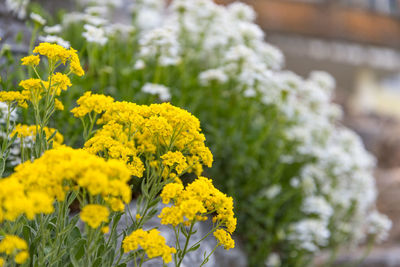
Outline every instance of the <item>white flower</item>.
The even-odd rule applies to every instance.
[[[261,192],[261,194],[269,199],[273,199],[274,198],[278,195],[280,194],[282,189],[280,185],[272,185],[272,186],[267,188]]]
[[[88,14],[85,14],[83,19],[89,24],[95,26],[99,27],[107,24],[108,22],[109,21],[101,17]]]
[[[169,88],[163,85],[150,83],[146,83],[142,88],[141,91],[145,93],[148,93],[154,95],[158,95],[161,101],[166,102],[164,101],[169,101],[171,97],[170,93]]]
[[[281,265],[281,261],[279,255],[276,253],[271,253],[265,262],[265,266],[268,267],[280,267]]]
[[[204,71],[199,74],[199,80],[201,85],[207,86],[214,82],[221,84],[226,82],[228,79],[227,75],[225,73],[222,69],[210,69],[205,71]]]
[[[328,230],[326,222],[321,220],[311,219],[305,219],[292,225],[292,233],[289,234],[288,239],[297,243],[301,248],[310,252],[316,252],[320,250],[320,248],[326,246],[328,242],[330,235],[330,231]]]
[[[161,26],[163,22],[162,18],[160,14],[157,10],[147,8],[143,8],[137,13],[136,20],[136,24],[138,28],[146,31],[157,28],[157,27]]]
[[[249,88],[245,90],[243,94],[244,96],[248,98],[256,96],[256,90],[253,89],[255,88]]]
[[[19,19],[24,19],[26,16],[26,10],[28,5],[30,1],[28,0],[6,0],[5,2],[6,10],[7,10],[15,14],[16,14]]]
[[[136,61],[134,67],[134,69],[139,70],[144,69],[146,66],[145,62],[142,60],[140,59]]]
[[[285,59],[283,53],[277,48],[276,47],[264,42],[260,42],[255,45],[255,47],[256,51],[260,54],[260,58],[261,56],[264,63],[270,68],[274,70],[279,70],[283,67]]]
[[[327,91],[330,92],[335,88],[336,84],[336,82],[334,78],[329,73],[322,71],[312,71],[309,76],[310,78],[310,80],[312,80],[318,83],[322,88],[326,88]]]
[[[63,19],[62,24],[67,26],[72,24],[77,23],[84,21],[85,21],[86,14],[78,12],[73,12],[69,13],[66,13],[63,17]]]
[[[50,34],[57,34],[61,33],[62,29],[62,26],[59,24],[55,24],[57,25],[49,26],[45,26],[43,30],[44,30],[45,33]]]
[[[6,125],[8,109],[8,105],[4,102],[0,102],[0,125],[1,123],[0,132],[0,137],[3,138],[7,138],[11,140],[11,137],[4,132],[1,131],[6,129]],[[8,162],[11,166],[15,166],[19,164],[21,161],[20,156],[19,158],[20,152],[20,145],[18,144],[18,140],[17,138],[13,145],[12,144],[8,158]],[[10,120],[11,124],[14,124],[17,120],[18,118],[17,109],[13,109],[9,115]],[[13,126],[12,127],[11,125],[9,130],[12,130]]]
[[[237,24],[238,32],[243,39],[244,43],[249,43],[251,44],[258,41],[263,41],[264,35],[264,33],[262,29],[257,25],[253,23],[247,22],[241,22]]]
[[[8,110],[8,105],[6,103],[2,102],[0,102],[0,124],[2,124],[6,123],[6,121]],[[15,122],[18,118],[17,112],[15,108],[10,114],[10,121]]]
[[[374,235],[377,241],[377,242],[381,242],[387,239],[390,230],[392,226],[392,221],[386,216],[376,211],[374,211],[368,215],[367,220],[369,224],[368,225],[368,234]]]
[[[116,24],[111,24],[106,26],[105,29],[105,31],[108,36],[112,35],[116,35],[118,34],[123,37],[126,37],[133,33],[135,29],[133,26],[119,23],[114,23]]]
[[[94,6],[90,6],[85,8],[84,12],[91,15],[96,16],[106,17],[108,15],[109,9],[105,6],[98,5]]]
[[[228,10],[231,15],[237,19],[240,20],[251,22],[255,20],[256,16],[256,14],[253,8],[241,2],[235,2],[229,5],[228,6]]]
[[[82,34],[85,39],[89,42],[98,44],[102,46],[107,43],[108,40],[106,36],[105,37],[105,32],[103,28],[96,27],[88,24],[85,24],[84,26],[85,32]]]
[[[70,47],[70,43],[69,42],[65,40],[60,37],[53,35],[49,35],[45,36],[39,36],[39,40],[43,42],[54,43],[58,44],[59,45],[65,47],[63,48],[68,48]]]
[[[323,197],[319,196],[310,196],[305,199],[305,200],[302,205],[302,211],[306,213],[307,214],[315,214],[319,216],[322,220],[327,220],[331,217],[333,213],[333,209],[331,206]]]
[[[162,66],[174,65],[179,63],[180,59],[179,54],[180,48],[175,31],[171,28],[167,27],[163,27],[152,30],[148,32],[140,38],[139,43],[140,44],[139,57],[146,59],[158,59],[158,63]]]
[[[41,25],[45,25],[46,24],[46,20],[43,17],[36,13],[32,12],[30,15],[30,18],[35,22]]]
[[[88,5],[92,5],[92,4],[100,6],[109,6],[115,8],[122,7],[123,5],[123,0],[81,0],[84,4]]]

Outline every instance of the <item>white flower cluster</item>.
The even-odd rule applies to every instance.
[[[158,95],[160,100],[166,102],[164,101],[169,101],[171,97],[170,93],[169,88],[159,84],[147,83],[141,89],[142,92],[154,95]]]
[[[86,39],[87,42],[103,46],[108,42],[110,37],[125,37],[130,35],[135,29],[133,26],[119,22],[113,23],[113,12],[115,9],[123,7],[123,2],[114,0],[104,0],[98,1],[86,0],[79,3],[84,6],[83,12],[72,12],[64,15],[63,20],[62,27],[66,29],[73,24],[82,22],[84,23],[82,36]]]
[[[24,19],[26,16],[27,11],[26,10],[30,0],[6,0],[5,2],[5,6],[7,10],[14,14],[20,19]]]
[[[283,73],[279,78],[290,93],[287,99],[288,105],[284,105],[283,111],[295,123],[287,132],[287,137],[298,144],[297,153],[290,155],[291,161],[309,159],[311,163],[304,165],[299,177],[294,178],[292,185],[302,187],[306,196],[302,208],[303,213],[317,215],[320,222],[320,227],[325,226],[324,237],[328,240],[330,236],[340,232],[346,232],[355,244],[364,241],[366,235],[374,233],[368,230],[372,227],[376,232],[377,241],[384,239],[391,224],[382,222],[385,220],[367,220],[370,213],[379,214],[379,218],[384,217],[375,210],[376,192],[373,170],[375,166],[375,159],[366,151],[360,138],[351,130],[339,125],[338,121],[341,117],[341,109],[330,101],[335,85],[334,79],[327,73],[319,71],[311,73],[308,79],[304,80],[292,73]],[[299,234],[299,230],[311,225],[301,221],[293,225],[294,232],[289,236],[289,240],[296,240],[303,249],[314,251],[324,245],[320,242],[322,237],[315,239],[314,246],[309,245],[310,241]],[[288,154],[284,159],[288,161]],[[356,229],[351,232],[347,229]],[[303,220],[308,222],[308,218]]]
[[[0,138],[7,138],[11,140],[11,136],[6,136],[6,126],[8,110],[8,106],[5,102],[0,102],[0,127],[2,131],[0,131]],[[21,163],[20,154],[20,147],[18,141],[16,141],[12,146],[10,150],[10,153],[8,157],[8,164],[13,167]],[[11,125],[13,124],[17,121],[18,117],[17,110],[13,109],[9,115],[11,117],[9,117]]]
[[[140,48],[139,52],[139,56],[142,60],[146,60],[153,59],[157,61],[155,62],[161,66],[175,65],[180,62],[179,51],[179,44],[177,38],[176,33],[173,28],[167,26],[154,29],[147,32],[143,35],[139,41]]]

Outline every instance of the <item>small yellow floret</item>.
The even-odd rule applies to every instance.
[[[31,55],[26,57],[25,57],[20,60],[22,61],[21,65],[28,65],[35,66],[39,64],[40,63],[40,59],[39,55]]]
[[[235,244],[234,240],[232,239],[230,234],[224,230],[222,229],[217,229],[214,233],[215,238],[217,239],[219,244],[223,245],[226,250],[228,250],[232,248],[234,248]]]
[[[138,229],[125,238],[122,245],[125,253],[136,250],[140,247],[139,246],[143,248],[149,258],[162,257],[163,261],[167,263],[171,262],[172,258],[171,254],[176,253],[176,249],[172,247],[167,246],[165,238],[161,236],[158,230],[154,229],[147,231],[141,230],[143,229]]]
[[[84,207],[81,212],[80,215],[81,220],[87,223],[90,227],[94,228],[98,228],[101,224],[102,222],[107,223],[109,219],[109,212],[108,208],[101,205],[93,204],[89,204]]]

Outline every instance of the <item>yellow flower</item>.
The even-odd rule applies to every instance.
[[[105,234],[109,232],[109,226],[105,226],[101,228],[102,233]]]
[[[200,177],[184,188],[181,184],[175,183],[169,184],[164,187],[161,193],[163,203],[168,204],[172,199],[173,203],[173,206],[163,208],[159,216],[161,219],[161,224],[171,224],[175,226],[181,223],[189,224],[198,219],[205,220],[208,214],[213,214],[213,221],[214,223],[218,222],[221,227],[225,227],[228,232],[231,233],[236,229],[236,218],[234,217],[233,206],[233,199],[225,195],[213,186],[211,180],[204,177]]]
[[[175,178],[177,174],[181,174],[185,171],[199,175],[203,172],[202,164],[211,167],[213,159],[211,152],[205,145],[205,137],[201,132],[199,120],[186,111],[166,103],[147,106],[126,102],[114,102],[111,98],[104,96],[87,93],[78,100],[78,106],[72,110],[75,117],[82,117],[93,111],[103,115],[97,120],[97,124],[103,124],[102,128],[90,139],[85,144],[85,149],[94,154],[124,161],[132,171],[132,174],[138,177],[142,177],[144,167],[138,155],[142,155],[152,160],[152,168],[161,169],[159,158],[153,158],[158,148],[167,152],[163,157],[164,166],[163,173],[164,178]]]
[[[4,220],[12,221],[24,214],[26,215],[28,219],[34,219],[34,216],[41,213],[48,214],[53,212],[53,198],[50,196],[42,192],[34,191],[30,192],[22,182],[15,178],[5,178],[0,180],[0,223]]]
[[[36,125],[32,125],[32,126],[18,124],[10,135],[12,137],[17,134],[18,137],[21,138],[32,137],[34,141],[36,138],[37,133],[37,129]],[[51,136],[56,132],[56,133],[52,139],[54,147],[62,144],[64,140],[64,138],[57,130],[52,128],[44,127],[44,131],[47,139]]]
[[[61,101],[57,100],[59,99],[54,99],[55,108],[58,110],[62,110],[60,111],[64,110],[64,106]]]
[[[70,72],[80,76],[84,75],[84,71],[81,66],[79,58],[77,54],[77,51],[72,48],[67,49],[57,44],[44,43],[40,43],[39,45],[34,48],[33,52],[47,57],[54,65],[59,61],[64,64],[66,64],[68,60],[70,64]]]
[[[15,262],[18,264],[23,264],[29,257],[29,253],[26,251],[22,251],[18,253],[15,257]]]
[[[72,86],[71,82],[67,75],[58,72],[54,74],[49,78],[49,83],[51,78],[52,87],[51,89],[56,95],[60,95],[62,89],[64,91],[68,89],[68,87]]]
[[[5,265],[5,261],[3,257],[0,257],[0,267],[3,267]]]
[[[34,48],[33,52],[45,56],[50,60],[55,62],[57,61],[61,61],[64,65],[71,56],[71,52],[65,48],[57,44],[44,43],[40,43],[39,45]]]
[[[47,214],[53,211],[53,204],[54,199],[63,201],[67,193],[72,190],[79,192],[84,188],[90,194],[94,196],[103,198],[106,203],[115,211],[122,211],[125,203],[129,203],[131,199],[131,190],[127,182],[131,179],[130,172],[124,163],[114,160],[105,160],[80,149],[76,150],[62,145],[47,151],[39,158],[32,162],[27,161],[17,166],[14,173],[8,178],[0,179],[0,223],[4,220],[12,221],[22,215],[26,215],[28,219],[33,219],[36,214],[44,213]],[[102,176],[97,174],[100,169]]]
[[[139,214],[135,214],[137,215],[135,216],[136,220],[139,220],[143,217]]]
[[[166,225],[170,224],[176,227],[178,225],[184,222],[184,216],[183,211],[178,207],[174,206],[172,207],[167,207],[163,208],[159,216],[157,217],[161,218],[161,224]]]
[[[21,59],[22,63],[20,64],[24,65],[28,65],[35,66],[39,64],[40,62],[40,57],[37,55],[32,55],[25,57]]]
[[[101,224],[102,222],[107,223],[109,219],[109,210],[105,207],[101,205],[93,204],[89,204],[84,207],[80,213],[80,217],[82,221],[87,223],[90,227],[94,228],[98,228]]]
[[[161,236],[158,230],[154,229],[147,231],[141,230],[143,229],[138,229],[132,233],[123,240],[122,246],[125,253],[136,250],[140,247],[144,250],[149,258],[162,257],[163,261],[167,263],[171,262],[172,258],[171,254],[176,253],[176,249],[172,247],[167,246],[165,238]]]
[[[54,212],[53,203],[54,200],[45,193],[44,192],[36,191],[32,191],[34,192],[29,192],[28,191],[27,196],[30,202],[26,204],[31,207],[30,208],[29,210],[24,213],[26,213],[28,218],[33,219],[35,214],[46,213],[44,214],[49,214],[53,212]]]
[[[168,204],[170,201],[170,200],[175,198],[181,194],[183,192],[184,188],[182,184],[176,183],[169,183],[171,184],[167,184],[163,189],[161,195],[160,195],[164,204]]]
[[[4,253],[8,255],[11,255],[21,250],[27,250],[28,247],[26,241],[17,236],[13,235],[6,235],[2,241],[0,243],[0,253]]]
[[[31,79],[27,79],[20,82],[19,85],[25,89],[22,93],[22,94],[30,98],[28,99],[34,103],[37,103],[41,98],[43,93],[47,90],[48,90],[49,85],[47,81],[42,81],[44,80],[29,78]]]
[[[219,244],[224,246],[225,249],[228,250],[232,248],[234,248],[235,244],[234,240],[232,239],[230,234],[224,230],[222,229],[217,229],[213,234],[218,241]]]
[[[28,98],[28,97],[19,92],[15,91],[4,91],[0,92],[0,102],[5,102],[10,104],[14,102],[15,102],[20,106],[24,108],[27,108],[27,104],[26,101]]]
[[[160,158],[163,160],[163,164],[164,164],[170,167],[174,167],[179,176],[184,170],[188,168],[188,163],[187,165],[186,159],[183,154],[179,151],[173,152],[169,151]]]
[[[81,66],[79,58],[77,54],[77,51],[71,48],[70,49],[70,56],[71,54],[70,61],[70,71],[76,75],[78,76],[82,76],[84,75],[84,71]]]
[[[108,96],[96,94],[93,94],[89,91],[82,96],[78,99],[77,103],[79,106],[71,110],[75,117],[83,117],[87,114],[93,111],[99,114],[103,112],[114,102],[113,98]]]

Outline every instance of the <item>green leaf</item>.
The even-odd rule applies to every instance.
[[[196,244],[198,245],[191,247],[188,251],[187,249],[187,253],[193,251],[197,250],[200,246],[200,244]]]
[[[77,244],[74,249],[74,255],[76,260],[79,260],[84,256],[85,252],[85,248],[86,240],[84,239],[82,239],[78,241]]]
[[[155,206],[156,205],[160,202],[160,197],[156,197],[155,199],[150,202],[148,207],[150,208]]]
[[[31,230],[29,226],[28,225],[24,225],[23,228],[23,236],[26,242],[29,243],[31,242],[29,242],[31,234]]]
[[[78,227],[76,225],[71,232],[70,235],[71,240],[75,240],[79,238],[81,238],[81,233]]]
[[[97,258],[95,262],[94,262],[92,266],[94,267],[98,267],[102,266],[102,258],[100,257],[98,258]]]

